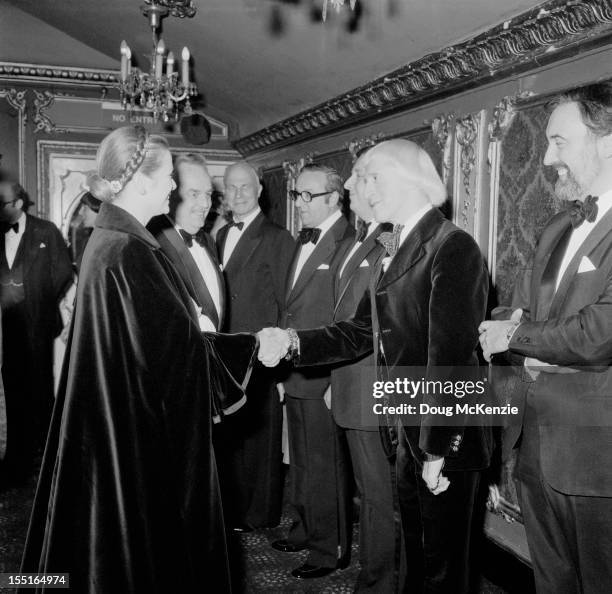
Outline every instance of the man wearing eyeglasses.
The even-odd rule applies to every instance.
[[[294,242],[290,232],[266,218],[259,204],[262,188],[256,171],[247,162],[239,162],[227,167],[224,176],[224,195],[227,206],[233,214],[233,220],[218,231],[217,240],[227,286],[227,312],[223,329],[229,333],[257,331],[271,320],[279,321],[284,302],[284,288]],[[283,486],[282,463],[282,408],[276,388],[276,372],[257,366],[253,371],[246,391],[247,402],[241,410],[215,429],[215,443],[227,524],[236,532],[249,532],[254,528],[273,527],[280,523]]]
[[[276,541],[272,546],[278,550],[292,553],[306,548],[309,553],[304,564],[291,572],[294,577],[305,579],[324,576],[347,563],[350,554],[349,541],[351,526],[348,515],[347,490],[345,486],[346,464],[340,433],[324,400],[324,395],[330,383],[330,368],[292,370],[285,382],[290,461],[290,502],[297,517],[286,540]],[[291,194],[299,214],[302,226],[288,277],[286,291],[286,306],[281,325],[302,328],[314,327],[330,323],[333,317],[335,276],[351,244],[347,239],[354,236],[354,230],[340,211],[340,203],[344,192],[343,181],[334,169],[319,165],[310,165],[303,169],[296,182],[296,189]]]
[[[27,214],[30,201],[26,192],[17,182],[0,182],[0,224],[1,228],[0,251],[0,308],[2,312],[2,334],[4,359],[2,369],[6,399],[7,433],[6,454],[0,474],[8,484],[20,482],[29,478],[36,450],[44,443],[53,403],[53,341],[62,328],[58,305],[72,281],[72,266],[67,247],[58,229],[51,223]]]

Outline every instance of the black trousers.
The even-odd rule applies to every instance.
[[[269,371],[258,366],[254,370],[246,391],[247,402],[241,409],[225,418],[215,429],[214,440],[226,521],[229,526],[249,525],[255,528],[277,526],[280,521],[283,487],[282,458],[281,444],[282,436],[282,410],[273,375]]]
[[[391,593],[399,592],[401,558],[403,545],[394,465],[384,453],[379,432],[350,429],[344,429],[347,441],[356,484],[361,497],[359,543],[359,559],[361,567],[354,592]]]
[[[612,498],[568,495],[555,491],[544,479],[539,464],[539,443],[537,426],[532,425],[524,429],[516,470],[517,485],[538,594],[600,594],[612,591]],[[602,459],[601,464],[610,463]]]
[[[49,360],[43,362],[33,355],[32,350],[27,340],[27,328],[25,320],[25,313],[19,306],[3,313],[2,326],[3,357],[2,374],[5,392],[7,427],[7,437],[6,454],[1,466],[1,476],[6,483],[21,482],[30,476],[37,451],[44,446],[53,406],[53,379],[50,373],[51,365],[51,351],[49,351]]]
[[[401,514],[406,549],[407,569],[406,592],[413,594],[461,594],[469,591],[469,573],[473,510],[481,473],[477,471],[453,471],[444,473],[450,480],[450,488],[436,496],[430,492],[422,478],[422,468],[412,454],[404,431],[400,428],[396,463]]]
[[[288,539],[291,544],[308,547],[309,553],[306,563],[318,566],[335,567],[340,560],[348,560],[350,553],[350,540],[351,536],[349,470],[347,466],[346,446],[342,433],[335,423],[322,398],[316,400],[300,399],[287,395],[286,400],[290,459],[290,482],[288,499],[297,517],[290,530]]]

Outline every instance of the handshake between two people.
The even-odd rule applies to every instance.
[[[278,328],[265,328],[257,333],[259,344],[258,358],[261,363],[268,367],[273,367],[277,366],[281,359],[285,358],[291,350],[291,338],[288,331]]]

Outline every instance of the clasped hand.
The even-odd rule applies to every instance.
[[[287,331],[277,328],[265,328],[258,332],[259,346],[258,358],[262,364],[268,367],[275,367],[279,363],[281,359],[287,355],[290,345],[290,340]]]

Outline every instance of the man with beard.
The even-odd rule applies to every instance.
[[[612,410],[609,403],[612,390],[612,303],[612,84],[598,84],[566,93],[556,100],[547,127],[548,146],[543,163],[557,170],[556,194],[562,199],[572,201],[567,209],[553,217],[542,233],[535,255],[524,310],[516,310],[509,321],[487,321],[480,324],[480,340],[486,357],[506,351],[511,358],[523,358],[524,376],[530,383],[526,396],[516,476],[538,592],[612,592],[612,471],[608,460],[612,459]]]
[[[3,481],[18,483],[29,477],[37,448],[44,444],[53,405],[53,341],[62,328],[58,306],[73,278],[72,267],[67,247],[58,229],[52,223],[27,214],[31,199],[19,183],[5,181],[0,184],[0,305],[2,312],[2,331],[4,360],[2,370],[6,401],[7,434],[6,453],[0,473]]]
[[[202,229],[210,207],[213,188],[212,181],[203,158],[196,154],[185,154],[176,158],[174,165],[174,172],[176,187],[171,193],[169,211],[168,215],[161,215],[153,218],[147,226],[149,230],[156,238],[165,254],[175,266],[192,298],[200,311],[200,325],[202,330],[211,331],[218,331],[221,327],[224,303],[224,283],[219,267],[214,242]]]

